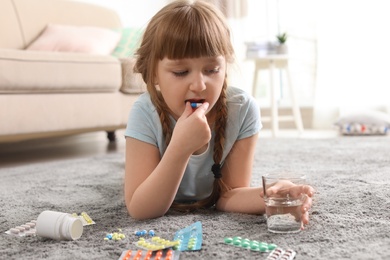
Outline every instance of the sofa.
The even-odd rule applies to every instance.
[[[97,5],[67,0],[0,0],[0,142],[13,142],[39,138],[69,135],[98,131],[105,131],[110,141],[115,140],[115,131],[126,127],[128,114],[134,101],[146,89],[141,76],[132,72],[134,61],[130,56],[116,56],[112,54],[122,40],[122,25],[118,14],[113,10]],[[55,40],[57,45],[77,45],[90,44],[90,46],[76,48],[67,46],[63,49],[57,47],[53,48]],[[63,33],[73,31],[78,33],[71,34]]]

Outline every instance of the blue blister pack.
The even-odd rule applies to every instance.
[[[176,248],[174,249],[181,251],[191,251],[200,250],[202,245],[202,225],[200,221],[198,221],[176,232],[173,240],[176,241],[180,241],[180,245]]]

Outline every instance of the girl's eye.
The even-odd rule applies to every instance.
[[[214,74],[219,73],[219,68],[213,68],[215,69],[207,70],[205,71],[209,74]]]
[[[174,74],[174,75],[178,77],[182,77],[188,74],[188,71],[177,71],[172,73]]]

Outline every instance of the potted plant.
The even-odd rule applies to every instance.
[[[288,51],[286,43],[287,39],[287,33],[281,33],[283,34],[278,34],[276,37],[278,41],[277,49],[277,53],[280,54],[287,54]]]

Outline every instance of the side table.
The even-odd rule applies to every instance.
[[[274,54],[275,55],[270,55],[255,57],[247,57],[255,61],[255,69],[253,81],[252,91],[252,95],[256,98],[256,88],[258,77],[260,70],[269,70],[270,76],[270,87],[271,109],[271,117],[262,117],[262,121],[271,121],[272,131],[273,138],[274,136],[275,138],[279,129],[279,121],[294,121],[296,127],[301,134],[304,131],[301,114],[295,95],[290,73],[288,65],[288,55]],[[275,69],[280,69],[286,73],[287,77],[288,84],[292,107],[292,116],[279,116],[278,111],[277,98],[275,93],[276,91],[276,86],[274,77],[274,73]]]

